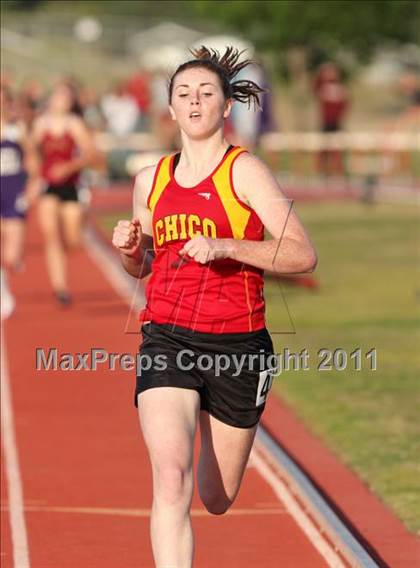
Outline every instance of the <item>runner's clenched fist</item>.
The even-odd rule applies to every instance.
[[[128,256],[137,256],[139,250],[142,237],[142,228],[139,219],[134,218],[130,221],[126,220],[120,220],[115,227],[113,233],[112,244],[122,253]]]

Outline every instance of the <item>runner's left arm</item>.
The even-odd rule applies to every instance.
[[[254,156],[244,152],[234,161],[232,174],[234,187],[239,198],[256,212],[267,231],[272,235],[271,239],[260,241],[233,239],[212,239],[202,236],[195,237],[186,243],[180,253],[191,257],[201,263],[224,258],[231,258],[243,263],[280,274],[297,274],[311,272],[315,269],[317,262],[316,251],[307,233],[293,208],[293,201],[285,196],[273,174],[263,162]]]

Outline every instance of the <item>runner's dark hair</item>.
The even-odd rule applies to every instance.
[[[261,108],[259,97],[259,93],[266,92],[258,84],[251,80],[243,80],[231,81],[239,72],[250,64],[257,64],[257,62],[251,59],[239,60],[245,50],[240,51],[232,46],[226,48],[226,52],[222,55],[215,49],[202,46],[198,49],[189,49],[194,58],[180,65],[173,74],[169,82],[168,92],[169,96],[169,103],[171,102],[175,77],[180,73],[188,69],[195,68],[204,68],[209,70],[216,74],[219,78],[225,99],[232,99],[244,103],[248,103],[248,108],[253,103],[254,107]]]

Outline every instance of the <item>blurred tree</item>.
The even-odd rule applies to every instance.
[[[2,0],[1,4],[3,9],[18,10],[32,10],[37,8],[44,3],[44,0]]]
[[[195,12],[191,8],[189,0],[86,0],[79,0],[75,2],[74,0],[1,0],[2,7],[4,5],[11,10],[20,10],[28,8],[38,8],[50,12],[63,12],[84,15],[90,15],[101,16],[99,15],[137,16],[148,19],[151,18],[164,19],[175,19],[181,21],[194,16]]]
[[[227,29],[233,29],[244,35],[265,51],[274,51],[298,45],[316,49],[321,49],[333,55],[335,51],[345,48],[350,49],[363,59],[367,59],[375,47],[385,41],[408,42],[418,42],[420,26],[420,2],[416,0],[370,0],[359,2],[352,0],[257,0],[222,2],[211,0],[191,0],[190,4],[197,15],[218,21]]]
[[[2,0],[2,7],[10,9],[46,9],[50,11],[64,11],[78,13],[134,15],[144,18],[172,19],[181,23],[186,20],[199,19],[219,25],[223,32],[236,31],[255,43],[260,50],[273,52],[293,46],[305,46],[313,50],[321,50],[332,56],[339,49],[350,49],[363,59],[367,59],[375,47],[385,41],[419,43],[420,17],[420,2],[416,0],[236,0],[225,1],[205,0],[106,0],[85,0],[78,2],[66,0]]]
[[[2,7],[12,10],[25,10],[38,8],[42,10],[97,15],[115,14],[140,17],[142,21],[168,19],[182,23],[189,20],[191,26],[195,20],[199,27],[210,26],[221,33],[236,32],[253,42],[261,52],[270,52],[275,55],[286,48],[305,47],[308,53],[308,61],[318,62],[326,57],[333,57],[337,51],[350,50],[362,60],[367,60],[377,46],[387,42],[409,42],[418,43],[420,39],[420,0],[232,0],[228,1],[202,0],[85,0],[77,2],[66,0],[2,0]]]

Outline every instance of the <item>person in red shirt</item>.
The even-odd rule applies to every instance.
[[[139,123],[140,130],[147,130],[150,123],[151,90],[151,74],[145,70],[140,69],[130,77],[125,86],[126,93],[134,99],[138,108],[140,116],[140,125]]]
[[[340,72],[336,65],[330,61],[321,66],[315,78],[313,86],[316,99],[317,97],[319,118],[321,131],[325,133],[330,133],[339,132],[342,128],[344,119],[349,107],[349,102],[347,90],[342,81]],[[335,173],[341,175],[344,173],[344,168],[342,152],[335,150],[323,150],[320,154],[320,169],[322,173],[327,174]]]
[[[66,265],[66,252],[78,246],[81,240],[82,208],[78,191],[80,171],[95,160],[95,151],[90,133],[78,113],[77,96],[74,86],[64,80],[55,85],[48,101],[47,110],[35,121],[33,133],[41,161],[41,174],[44,181],[44,190],[39,201],[39,219],[44,238],[47,268],[53,291],[58,302],[64,306],[70,305],[71,299],[68,284]]]
[[[234,81],[235,75],[250,62],[239,61],[240,53],[230,47],[222,57],[215,51],[203,47],[192,52],[195,58],[181,65],[172,76],[169,88],[169,110],[181,131],[182,149],[180,153],[164,157],[158,164],[141,170],[135,182],[133,220],[120,220],[114,230],[113,244],[119,251],[124,269],[138,279],[152,273],[146,289],[147,305],[141,314],[143,338],[138,358],[135,400],[153,471],[153,502],[151,522],[152,547],[156,566],[192,566],[194,545],[190,511],[193,488],[193,453],[195,433],[199,421],[201,433],[201,449],[198,467],[198,488],[204,506],[213,514],[223,514],[232,504],[238,492],[260,418],[271,386],[273,346],[264,318],[263,271],[269,269],[279,273],[299,273],[313,270],[316,264],[316,253],[302,225],[267,167],[244,148],[229,145],[225,138],[224,125],[234,103],[258,102],[259,87],[252,81]],[[264,241],[264,228],[274,237]],[[244,365],[237,368],[238,357],[242,357]]]

